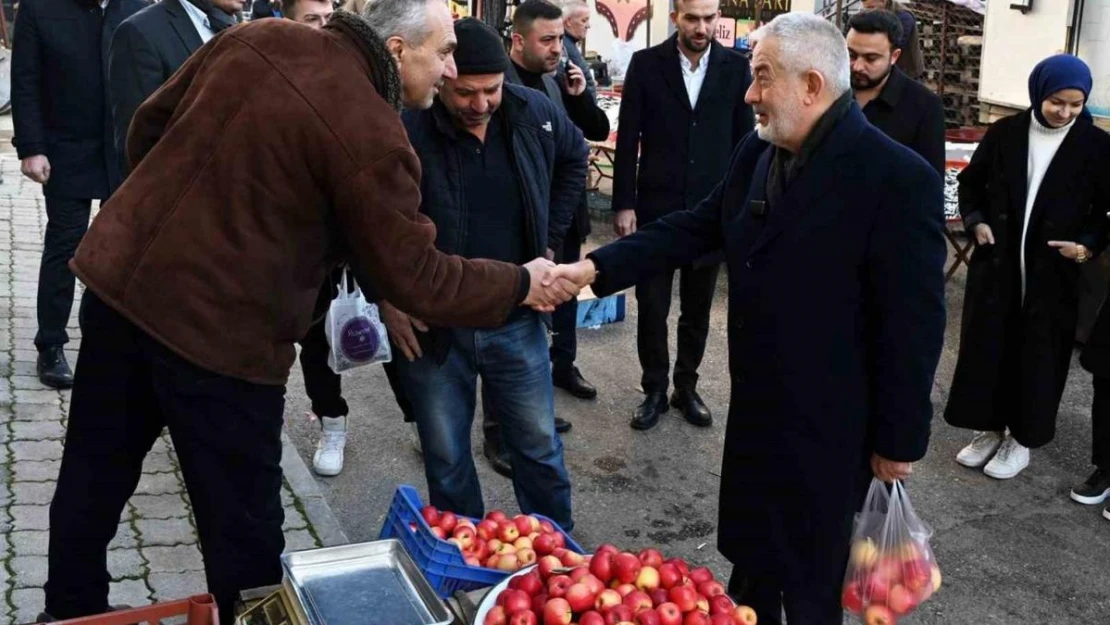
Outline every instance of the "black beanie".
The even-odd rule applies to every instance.
[[[509,63],[500,35],[492,28],[476,18],[467,17],[456,21],[454,26],[457,42],[454,58],[459,75],[473,75],[502,73],[508,71]]]

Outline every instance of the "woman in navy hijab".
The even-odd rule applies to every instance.
[[[1110,135],[1094,126],[1085,105],[1092,87],[1091,71],[1083,61],[1071,55],[1054,55],[1036,65],[1029,78],[1030,109],[992,124],[959,179],[959,206],[967,232],[976,238],[976,247],[968,270],[959,355],[945,418],[953,426],[974,430],[970,443],[957,454],[957,462],[998,479],[1011,479],[1030,464],[1030,450],[1046,445],[1054,438],[1057,412],[1067,377],[1077,324],[1079,267],[1103,248],[1110,223]]]

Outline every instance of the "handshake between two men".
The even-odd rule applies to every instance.
[[[522,304],[541,312],[552,312],[557,305],[576,297],[582,288],[594,282],[597,274],[596,267],[592,260],[587,259],[571,264],[556,264],[550,260],[540,257],[524,265],[530,275],[531,283],[528,294]]]

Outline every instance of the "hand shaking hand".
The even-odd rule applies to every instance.
[[[593,261],[587,260],[567,265],[558,265],[544,258],[538,258],[524,265],[531,277],[531,286],[528,294],[523,303],[541,312],[552,312],[556,306],[577,296],[581,288],[593,282],[597,273]]]

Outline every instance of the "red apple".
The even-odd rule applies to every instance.
[[[726,591],[723,585],[719,582],[715,580],[711,580],[697,585],[697,591],[702,595],[709,599],[726,594]]]
[[[612,560],[612,554],[608,551],[595,553],[590,563],[590,572],[605,584],[607,584],[613,579]]]
[[[678,606],[679,610],[684,613],[695,610],[697,606],[697,594],[695,590],[688,586],[677,586],[668,590],[668,597],[672,603]]]
[[[504,608],[500,606],[495,606],[488,612],[484,621],[484,625],[507,625],[508,621]]]
[[[548,599],[546,592],[540,592],[532,597],[532,610],[538,614],[542,614]]]
[[[623,599],[619,593],[611,589],[605,589],[595,597],[595,609],[600,613],[604,614],[614,607],[621,604]]]
[[[518,612],[512,614],[509,621],[509,625],[538,625],[536,613],[529,609]]]
[[[431,531],[438,539],[445,540],[447,537],[447,533],[442,527],[438,526],[431,527]]]
[[[895,585],[890,590],[887,602],[888,607],[897,615],[904,615],[912,611],[917,605],[913,592],[905,586],[901,585]]]
[[[506,514],[502,511],[498,510],[494,510],[486,515],[486,519],[490,520],[496,524],[500,524],[502,522],[507,520]]]
[[[914,593],[919,593],[921,589],[927,586],[932,586],[932,569],[931,565],[928,561],[921,559],[917,559],[906,563],[903,568],[904,579],[904,583],[907,588]]]
[[[594,596],[590,592],[589,587],[581,583],[574,583],[566,589],[565,598],[568,602],[572,610],[576,613],[582,613],[592,608],[594,604]]]
[[[518,557],[516,554],[511,553],[509,554],[499,554],[496,564],[496,568],[499,570],[512,572],[520,568]]]
[[[903,562],[899,559],[891,557],[882,557],[879,561],[874,570],[874,575],[887,582],[891,585],[901,582],[903,578]]]
[[[497,524],[494,522],[487,519],[480,522],[476,525],[476,534],[480,539],[488,541],[495,538],[497,530]]]
[[[660,615],[653,609],[647,609],[637,612],[635,615],[637,625],[661,625]]]
[[[622,596],[622,598],[637,590],[637,588],[632,584],[619,584],[616,589],[618,593]]]
[[[657,607],[656,610],[660,617],[660,625],[681,625],[683,617],[681,609],[676,604],[669,602],[665,602]]]
[[[518,528],[511,522],[507,521],[499,524],[497,536],[500,540],[506,543],[513,543],[519,538],[520,534]]]
[[[534,550],[526,548],[518,550],[516,554],[521,568],[535,564],[537,557]]]
[[[597,611],[590,610],[582,614],[578,621],[578,625],[605,625],[604,617]]]
[[[461,527],[469,527],[472,529],[476,530],[476,525],[474,521],[469,518],[465,517],[458,517],[457,519],[456,528]]]
[[[430,528],[438,525],[440,518],[440,512],[433,506],[429,505],[422,508],[421,515]]]
[[[683,625],[710,625],[711,621],[710,617],[707,613],[696,610],[685,614]]]
[[[506,589],[499,597],[506,612],[511,616],[519,611],[531,610],[532,604],[531,596],[525,592],[520,590]]]
[[[649,595],[652,599],[654,607],[658,607],[663,604],[668,602],[668,591],[663,588],[657,588],[649,593]]]
[[[496,552],[498,555],[515,554],[517,553],[517,549],[511,544],[507,543],[500,543],[497,548]]]
[[[480,559],[476,556],[472,555],[464,555],[464,561],[467,566],[476,567],[481,567],[482,563]]]
[[[896,617],[889,608],[883,605],[871,605],[866,610],[864,618],[865,625],[894,625],[897,621]]]
[[[864,602],[861,587],[859,582],[851,582],[844,587],[842,595],[842,607],[849,612],[853,614],[862,614]]]
[[[658,570],[660,583],[660,587],[668,590],[682,581],[682,574],[674,564],[668,562],[660,566]]]
[[[531,539],[526,536],[521,536],[515,540],[513,544],[518,550],[526,548],[530,549],[534,549],[533,542]]]
[[[688,577],[697,585],[714,579],[711,571],[705,567],[699,567],[689,571]]]
[[[453,512],[445,511],[440,514],[439,522],[438,524],[448,535],[452,532],[457,524],[458,518]]]
[[[635,582],[636,587],[642,590],[649,591],[659,588],[661,584],[659,572],[654,566],[648,565],[644,565],[641,570]]]
[[[664,562],[666,563],[672,563],[678,568],[680,572],[683,577],[688,577],[690,573],[688,566],[685,561],[680,558],[672,558]]]
[[[595,596],[606,588],[605,587],[604,583],[592,574],[587,574],[578,581],[587,585],[590,589],[592,594]]]
[[[741,605],[736,607],[732,614],[734,623],[737,625],[757,625],[757,615],[754,609],[745,605]]]
[[[709,602],[711,615],[722,614],[731,614],[736,606],[728,595],[720,595],[710,598]]]
[[[537,568],[541,577],[541,579],[546,580],[552,576],[554,570],[563,568],[560,560],[552,555],[549,555],[539,559]]]
[[[556,532],[554,525],[550,521],[544,520],[539,521],[541,533],[549,533]]]
[[[482,560],[487,559],[490,554],[489,544],[487,542],[477,538],[475,544],[472,548],[472,552],[477,559]]]
[[[735,625],[732,618],[730,614],[724,613],[718,613],[710,616],[710,621],[711,625]]]
[[[623,604],[629,606],[635,614],[642,610],[651,610],[653,607],[653,603],[649,595],[641,590],[636,590],[623,597]]]
[[[649,548],[643,550],[638,554],[638,558],[645,567],[651,567],[658,569],[663,563],[662,555],[658,550]]]
[[[522,514],[518,514],[511,520],[517,528],[520,534],[526,536],[531,532],[531,525],[526,516]]]
[[[630,584],[635,582],[640,573],[643,566],[637,557],[630,553],[619,553],[613,557],[613,561],[612,565],[614,577],[619,580],[622,584]]]
[[[496,553],[499,549],[503,542],[496,538],[494,538],[487,541],[487,545],[491,553]]]
[[[544,586],[538,575],[533,571],[532,573],[518,577],[519,581],[517,588],[526,593],[531,597],[533,597],[540,593],[544,588]]]
[[[568,574],[572,581],[577,582],[581,581],[581,579],[590,574],[587,566],[583,565],[578,567],[573,568]]]
[[[473,545],[476,537],[475,530],[473,527],[467,526],[456,526],[455,530],[453,531],[452,536],[459,541],[463,549],[467,549]]]
[[[543,527],[541,523],[538,518],[533,515],[527,515],[526,518],[530,524],[529,534],[537,534],[543,532]]]
[[[710,610],[709,601],[707,598],[702,595],[698,594],[696,602],[696,609],[705,613],[709,614]]]
[[[634,618],[633,610],[629,606],[621,604],[610,609],[608,613],[605,614],[606,620],[612,619],[614,623],[632,622]]]
[[[863,596],[866,604],[885,604],[889,593],[890,583],[884,578],[880,577],[874,573],[865,580],[863,588]]]
[[[621,552],[620,550],[612,544],[602,544],[595,550],[594,555],[599,555],[603,553],[608,553],[611,555],[615,555]]]
[[[547,591],[550,598],[560,598],[564,597],[568,589],[573,583],[569,577],[565,575],[557,575],[549,578],[547,585]]]
[[[565,538],[564,534],[558,531],[556,531],[550,534],[555,539],[556,548],[566,548]]]
[[[549,600],[544,607],[543,616],[543,625],[567,625],[571,622],[572,612],[569,604],[565,599],[559,598],[555,598]]]
[[[551,554],[555,548],[555,539],[549,534],[540,534],[533,542],[533,546],[537,553],[542,556]]]
[[[568,568],[580,566],[585,564],[585,559],[582,555],[570,550],[564,550],[560,557],[561,562]]]
[[[501,557],[497,554],[492,554],[483,563],[486,568],[493,569],[497,569],[497,564]]]

